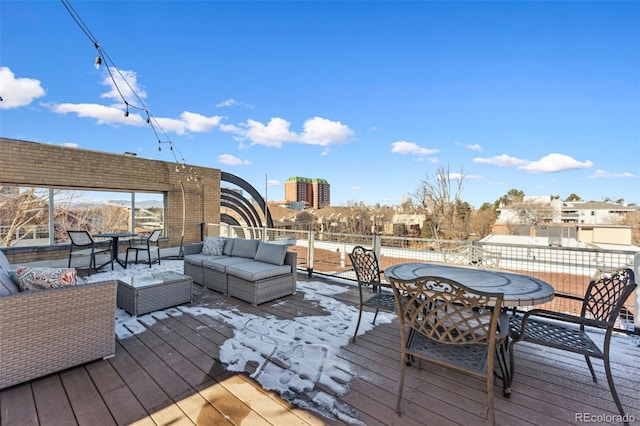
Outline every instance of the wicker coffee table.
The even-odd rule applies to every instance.
[[[160,273],[142,274],[118,279],[117,298],[117,305],[122,308],[130,314],[136,316],[186,303],[192,302],[192,277],[172,272],[158,272]]]

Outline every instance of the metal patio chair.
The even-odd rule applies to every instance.
[[[114,269],[113,264],[113,258],[111,254],[111,244],[110,240],[107,248],[98,246],[96,242],[88,231],[84,230],[77,231],[66,231],[69,237],[71,242],[70,250],[69,254],[68,267],[71,267],[73,257],[89,256],[89,262],[88,273],[90,276],[92,267],[97,272],[98,267],[106,266],[106,264],[111,263],[112,270]],[[110,261],[100,266],[97,265],[96,260],[96,255],[105,253],[109,253]]]
[[[499,268],[500,263],[501,253],[487,250],[480,247],[468,245],[443,250],[443,258],[445,263],[473,266],[483,268]]]
[[[459,371],[485,380],[487,397],[487,419],[491,424],[495,424],[493,389],[495,376],[494,369],[498,348],[502,354],[506,353],[508,329],[508,315],[502,312],[503,293],[479,292],[447,278],[431,276],[405,280],[389,278],[396,302],[400,326],[401,366],[396,410],[400,415],[406,365],[410,365],[416,358]]]
[[[514,371],[513,347],[520,342],[528,342],[584,355],[594,383],[598,382],[590,358],[602,358],[610,391],[620,415],[626,417],[614,384],[610,364],[610,343],[615,323],[627,299],[634,291],[636,287],[633,270],[626,268],[621,268],[614,272],[600,272],[591,279],[585,293],[580,315],[575,315],[539,309],[534,309],[521,315],[514,315],[510,322],[510,337],[513,339],[509,346],[512,375]],[[589,327],[604,331],[603,343],[600,348],[591,338],[587,332]]]
[[[129,251],[135,251],[135,264],[138,264],[138,255],[140,251],[146,251],[148,254],[148,259],[149,267],[152,268],[151,253],[153,245],[157,251],[157,256],[158,264],[161,264],[160,257],[160,247],[159,240],[161,236],[163,229],[155,229],[150,233],[148,237],[143,238],[139,239],[133,239],[129,240],[130,246],[127,248],[125,260],[125,266],[128,262]]]
[[[363,306],[375,308],[374,318],[372,322],[374,325],[379,311],[380,310],[395,312],[395,301],[392,292],[388,291],[383,291],[383,288],[390,289],[389,284],[381,280],[382,271],[379,268],[379,264],[374,251],[360,246],[356,246],[349,255],[352,264],[356,274],[359,292],[359,313],[353,339],[355,343],[362,316]],[[369,294],[364,293],[369,290]]]

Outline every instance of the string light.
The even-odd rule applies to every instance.
[[[176,163],[176,171],[179,172],[178,164],[182,164],[182,169],[185,169],[185,161],[182,155],[147,107],[144,102],[102,47],[86,25],[71,5],[68,0],[61,0],[65,8],[79,27],[92,42],[98,53],[95,59],[94,64],[97,70],[104,63],[107,72],[125,107],[124,117],[129,117],[129,108],[131,108],[142,111],[146,114],[146,123],[149,124],[158,142],[158,155],[162,154],[161,144],[168,143],[171,152]],[[125,97],[121,89],[119,81],[124,82],[128,88],[128,93],[132,94],[136,101],[135,104]],[[188,180],[192,177],[193,169],[190,169],[189,173]],[[157,133],[161,133],[164,137],[164,143]],[[117,73],[120,79],[115,78],[114,73]]]

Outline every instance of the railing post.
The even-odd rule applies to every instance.
[[[634,335],[640,335],[640,287],[636,287],[634,294]],[[635,280],[637,284],[640,277],[640,254],[636,254],[634,257],[634,270]],[[636,343],[640,346],[640,340]]]
[[[314,261],[314,235],[315,235],[314,231],[309,231],[308,239],[307,258],[307,268],[308,278],[312,278]]]
[[[373,239],[373,250],[377,258],[377,259],[381,260],[381,256],[382,240],[380,236],[374,234]]]

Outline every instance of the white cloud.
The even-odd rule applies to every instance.
[[[146,125],[146,121],[138,114],[134,113],[130,113],[128,117],[124,117],[124,111],[116,107],[107,106],[98,104],[81,104],[63,103],[61,104],[43,104],[53,112],[61,114],[74,113],[81,117],[92,118],[97,120],[98,124],[124,124],[136,126]]]
[[[596,178],[636,178],[637,176],[629,172],[617,173],[612,173],[604,171],[604,170],[599,169],[594,172],[594,174],[590,176],[591,179]]]
[[[314,117],[305,121],[303,128],[303,133],[299,136],[303,143],[323,146],[348,143],[351,139],[353,135],[353,131],[347,126],[338,121],[333,121],[320,117]]]
[[[478,152],[482,151],[482,149],[481,145],[477,144],[470,144],[466,145],[466,148],[473,151],[478,151]]]
[[[555,153],[551,153],[536,161],[532,161],[509,156],[505,154],[489,158],[485,158],[477,157],[472,160],[476,163],[496,165],[502,167],[513,167],[533,173],[548,173],[579,169],[589,168],[593,166],[592,161],[588,161],[581,162],[567,155]]]
[[[511,157],[505,154],[489,158],[483,158],[477,157],[473,159],[473,163],[496,165],[502,167],[521,167],[529,164],[529,161],[521,159],[515,157]]]
[[[180,117],[180,121],[184,123],[185,127],[185,130],[192,132],[199,133],[209,132],[210,131],[219,124],[222,118],[221,116],[215,116],[207,117],[203,115],[186,111],[184,111]]]
[[[290,131],[290,122],[278,117],[273,117],[266,126],[262,123],[255,120],[249,119],[246,125],[249,129],[244,132],[244,136],[250,140],[253,144],[271,147],[281,147],[283,142],[291,142],[295,141],[299,138],[295,133]]]
[[[249,108],[253,108],[253,106],[245,103],[241,101],[236,100],[232,98],[223,101],[217,104],[216,103],[216,107],[221,108],[236,106],[243,106]]]
[[[217,157],[218,162],[222,164],[231,165],[249,165],[252,163],[249,161],[240,159],[232,155],[228,154],[222,154]]]
[[[355,191],[359,191],[363,189],[362,188],[361,186],[352,186],[351,189]]]
[[[66,142],[68,143],[63,143],[62,146],[73,148],[77,148],[79,145],[76,143]]]
[[[216,103],[216,107],[228,107],[236,105],[240,105],[240,102],[239,102],[232,98],[230,98],[228,99],[223,101],[217,104]]]
[[[541,173],[558,172],[577,169],[591,168],[593,165],[592,161],[588,161],[581,162],[567,155],[553,153],[543,157],[539,160],[520,167],[521,169],[535,173]]]
[[[102,82],[102,84],[109,87],[109,91],[101,95],[102,98],[114,100],[116,105],[124,105],[122,98],[127,101],[131,105],[140,105],[138,98],[144,100],[147,96],[145,91],[138,85],[136,72],[129,70],[119,70],[114,67],[110,67],[110,72],[106,74]]]
[[[429,155],[439,152],[439,150],[435,149],[430,149],[421,147],[415,143],[411,142],[403,141],[392,142],[392,148],[391,152],[397,153],[405,155],[409,154],[412,155],[418,155],[422,156]]]
[[[279,117],[273,117],[266,125],[258,121],[250,119],[244,124],[237,125],[220,125],[220,131],[235,133],[240,137],[249,140],[252,145],[261,145],[271,147],[280,147],[285,143],[300,143],[324,146],[346,143],[351,140],[353,132],[349,127],[339,122],[317,117],[306,120],[303,126],[303,132],[299,134],[290,130],[291,123]],[[327,155],[325,150],[322,155]]]
[[[271,179],[267,180],[267,186],[280,186],[281,184],[281,182],[277,180],[274,180]]]
[[[7,67],[0,67],[0,84],[2,101],[0,101],[0,109],[7,109],[20,107],[29,105],[36,99],[45,95],[45,91],[41,86],[41,81],[29,78],[15,78],[15,74]]]

